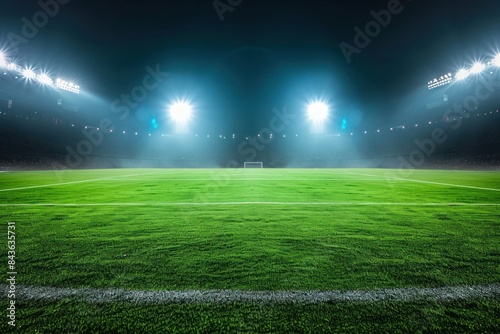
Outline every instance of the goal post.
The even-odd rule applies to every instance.
[[[263,168],[263,162],[244,162],[244,168]]]

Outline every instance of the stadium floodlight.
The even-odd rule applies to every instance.
[[[456,77],[457,80],[463,80],[469,77],[470,73],[469,71],[465,69],[462,69],[457,72]]]
[[[436,78],[428,82],[428,88],[429,90],[436,89],[436,88],[450,84],[453,80],[451,72],[447,74],[440,76],[442,77]]]
[[[7,69],[12,71],[16,71],[18,69],[17,65],[13,62],[9,63],[6,66]]]
[[[328,118],[329,111],[329,107],[326,103],[319,101],[315,101],[311,103],[310,103],[307,110],[308,110],[308,116],[310,120],[316,123],[325,122]]]
[[[36,73],[30,68],[24,68],[22,72],[22,76],[27,80],[34,80],[36,77]]]
[[[493,60],[493,65],[499,67],[500,67],[500,53],[498,54],[497,54]]]
[[[78,94],[80,94],[80,86],[74,84],[74,83],[63,80],[59,78],[57,79],[56,80],[56,87],[60,89],[64,90]]]
[[[471,73],[474,74],[478,74],[482,72],[486,67],[485,64],[478,62],[474,64],[470,70]]]
[[[190,103],[186,101],[176,101],[170,105],[169,110],[169,114],[172,120],[177,123],[186,123],[191,119],[192,113],[192,107]]]
[[[40,83],[46,85],[52,85],[53,83],[52,79],[46,74],[45,73],[41,73],[37,78]]]

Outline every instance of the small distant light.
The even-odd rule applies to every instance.
[[[123,134],[126,134],[126,131],[123,131]]]
[[[136,133],[135,131],[135,135],[138,135],[137,131]]]
[[[364,131],[364,134],[367,134],[367,131]]]
[[[377,130],[377,133],[380,133],[380,130]]]
[[[147,135],[150,136],[151,136],[151,132],[150,134]]]
[[[393,128],[390,128],[391,131],[393,131]]]
[[[418,124],[415,124],[415,127],[418,127]]]

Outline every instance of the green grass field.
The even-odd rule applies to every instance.
[[[160,291],[213,290],[273,291],[365,291],[394,288],[433,288],[500,283],[500,171],[436,171],[424,170],[402,173],[396,170],[370,169],[244,169],[235,170],[118,169],[104,170],[25,172],[0,173],[0,205],[2,252],[7,276],[7,222],[15,222],[17,285],[79,289],[84,288]],[[16,331],[31,333],[155,333],[178,332],[192,333],[311,332],[500,332],[500,296],[444,301],[425,300],[287,304],[234,302],[228,303],[195,303],[137,304],[125,301],[92,302],[70,297],[56,300],[16,298]],[[4,310],[0,332],[12,331]],[[1,299],[5,310],[9,301],[4,293]]]

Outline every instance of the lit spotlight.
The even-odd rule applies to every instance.
[[[46,85],[52,85],[53,83],[52,79],[46,74],[45,73],[41,73],[37,78],[40,83]]]
[[[57,78],[56,81],[56,87],[60,89],[78,94],[80,94],[80,86],[74,84],[74,83],[63,80],[61,78]]]
[[[315,102],[310,103],[308,107],[308,115],[310,119],[314,122],[322,122],[327,120],[329,111],[329,107],[323,102],[319,101],[315,101]]]
[[[463,80],[467,78],[468,76],[469,78],[470,73],[469,71],[465,69],[461,69],[461,70],[457,72],[456,77],[459,80]]]
[[[470,71],[473,74],[478,74],[482,72],[486,67],[485,64],[478,62],[474,64]]]
[[[27,80],[34,80],[36,78],[36,74],[33,70],[29,68],[25,68],[22,72],[22,76]]]
[[[500,53],[498,54],[497,54],[493,60],[493,65],[498,66],[496,67],[500,67]],[[1,59],[0,57],[0,61],[1,63]]]
[[[9,62],[6,66],[7,69],[13,71],[17,70],[18,68],[16,64],[12,62],[10,64]]]
[[[191,119],[192,113],[192,107],[190,103],[185,101],[175,101],[169,108],[169,114],[172,120],[176,122],[183,123],[185,123]]]

